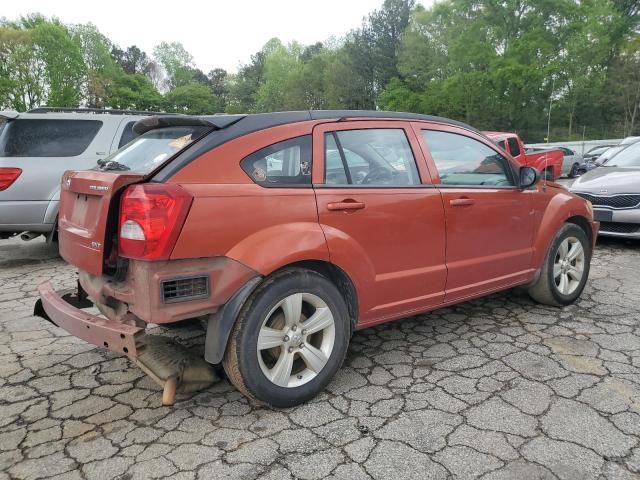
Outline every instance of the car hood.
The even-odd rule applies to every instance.
[[[570,186],[570,191],[598,194],[640,193],[640,168],[632,167],[599,167],[589,171],[580,177]]]

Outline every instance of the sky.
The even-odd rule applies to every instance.
[[[58,18],[64,23],[93,23],[100,31],[121,48],[136,45],[151,55],[154,46],[163,41],[180,41],[193,56],[196,65],[206,73],[213,68],[221,67],[234,73],[242,63],[249,63],[250,55],[258,51],[270,38],[278,37],[285,43],[295,40],[307,45],[333,37],[339,37],[361,25],[363,17],[373,10],[380,8],[383,0],[253,0],[221,0],[163,1],[110,0],[105,2],[93,0],[2,0],[0,16],[9,19],[36,12]],[[422,5],[430,5],[433,0],[421,0]]]

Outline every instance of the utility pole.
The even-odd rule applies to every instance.
[[[550,95],[548,113],[548,121],[547,134],[546,143],[549,143],[550,137],[550,128],[551,112],[553,99],[553,95],[555,87],[555,76],[553,79],[552,86],[552,90]]]

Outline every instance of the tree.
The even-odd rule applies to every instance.
[[[83,88],[86,106],[100,108],[109,106],[108,91],[121,70],[110,54],[114,45],[92,24],[85,25],[78,25],[73,28],[73,34],[80,47],[86,71]]]
[[[43,103],[45,98],[46,86],[45,66],[37,56],[34,48],[32,31],[8,26],[0,26],[0,106],[22,111],[35,107]]]
[[[154,111],[161,110],[164,104],[162,97],[147,77],[141,74],[129,74],[122,72],[114,78],[108,89],[108,106],[113,108],[122,109],[147,110]]]
[[[623,124],[623,132],[624,136],[629,136],[634,134],[638,126],[640,117],[640,34],[635,34],[629,44],[614,61],[611,68],[605,89],[608,94],[606,98],[622,112]]]
[[[140,50],[136,45],[130,46],[124,51],[114,46],[111,51],[111,55],[113,59],[122,69],[126,74],[144,74],[146,71],[150,62],[145,52]]]
[[[193,114],[212,114],[222,112],[222,104],[220,100],[212,94],[211,90],[207,86],[197,83],[178,86],[167,93],[164,98],[165,109],[168,111]]]
[[[57,22],[44,21],[38,23],[32,32],[33,44],[41,61],[45,65],[47,89],[47,105],[52,106],[78,106],[80,102],[82,83],[85,73],[85,68],[79,45],[72,37],[66,27]]]
[[[173,89],[180,86],[184,86],[194,81],[195,68],[193,62],[193,57],[184,47],[180,42],[163,42],[154,48],[153,52],[155,61],[163,67],[166,74],[165,86],[169,89]]]

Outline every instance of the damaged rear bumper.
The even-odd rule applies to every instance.
[[[68,332],[68,333],[94,345],[98,346],[133,357],[138,356],[139,341],[143,334],[144,327],[137,326],[134,319],[119,321],[110,320],[84,311],[68,303],[63,297],[71,291],[56,292],[47,281],[38,286],[43,309],[51,322]]]

